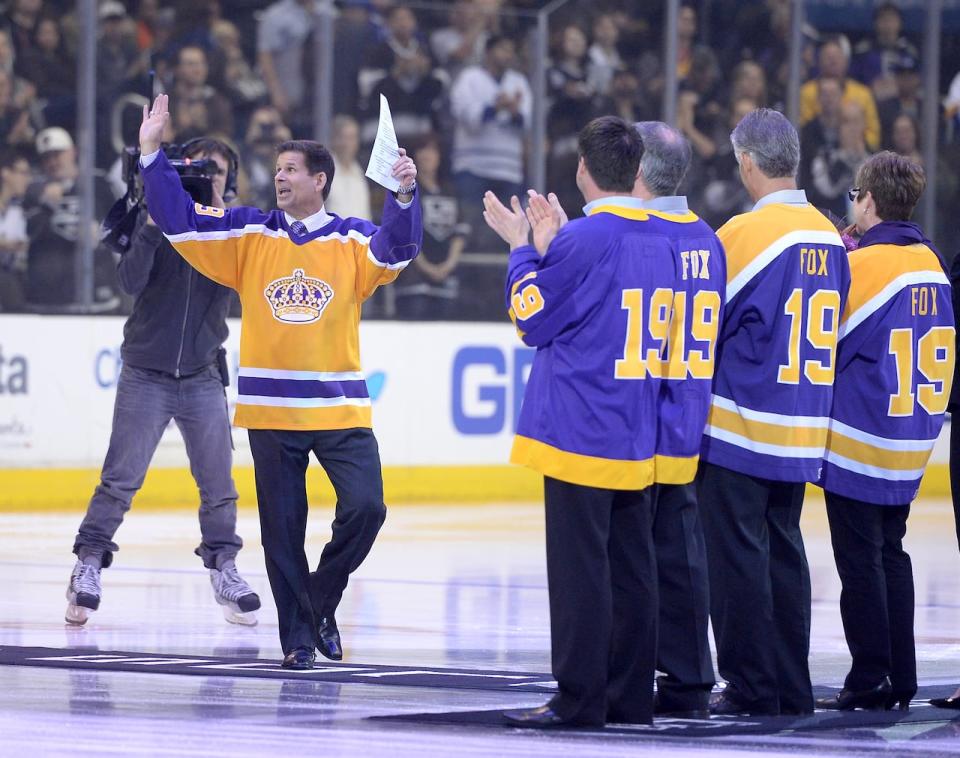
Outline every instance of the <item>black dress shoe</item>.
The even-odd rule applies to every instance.
[[[708,697],[705,692],[703,702],[691,702],[681,703],[660,697],[659,692],[654,695],[653,711],[654,715],[659,716],[682,719],[704,719],[710,716]],[[613,721],[609,717],[607,721]]]
[[[570,725],[570,722],[559,715],[548,704],[537,708],[506,711],[502,714],[508,723],[514,726],[530,728],[546,728]]]
[[[762,705],[748,701],[742,697],[732,687],[728,686],[720,693],[712,697],[709,704],[709,713],[713,715],[779,715],[778,708]]]
[[[303,647],[295,649],[286,655],[281,664],[282,668],[294,670],[306,670],[314,668],[315,655],[313,650]]]
[[[856,709],[873,710],[882,710],[887,708],[887,702],[892,693],[892,686],[889,677],[884,677],[880,683],[869,689],[855,690],[844,688],[835,695],[816,699],[816,708],[847,711]]]
[[[318,640],[317,648],[322,655],[329,659],[337,661],[342,660],[343,654],[339,631],[334,617],[331,614],[320,619],[317,632]]]
[[[960,710],[960,696],[955,695],[944,698],[935,698],[929,700],[930,704],[938,708],[950,709],[955,710]]]

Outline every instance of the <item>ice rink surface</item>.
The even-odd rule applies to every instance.
[[[521,707],[541,704],[548,696],[528,692],[106,671],[95,666],[66,669],[0,665],[0,756],[97,755],[230,756],[443,756],[448,755],[575,756],[744,754],[785,755],[960,755],[960,722],[941,720],[867,728],[717,737],[657,736],[656,732],[598,735],[368,720],[370,716]],[[549,679],[549,642],[542,506],[538,504],[393,506],[373,552],[353,578],[337,616],[346,651],[344,665],[390,664],[403,666],[541,672]],[[246,543],[237,565],[264,601],[256,628],[226,624],[213,598],[207,575],[193,550],[200,538],[195,515],[186,510],[138,512],[135,505],[116,538],[122,548],[103,576],[103,602],[85,628],[64,625],[64,592],[74,559],[70,551],[81,514],[0,514],[0,648],[16,646],[280,660],[276,618],[264,570],[255,510],[241,510],[240,531]],[[945,500],[917,502],[908,525],[907,546],[914,560],[917,591],[916,629],[921,686],[960,684],[960,561],[950,505]],[[813,584],[811,671],[816,685],[840,686],[849,662],[838,611],[839,583],[833,562],[822,499],[808,499],[803,522]],[[328,536],[332,505],[315,504],[312,513],[307,557],[315,563]],[[913,711],[930,707],[916,700]]]

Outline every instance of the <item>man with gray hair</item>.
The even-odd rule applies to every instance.
[[[814,704],[808,666],[810,619],[810,578],[799,524],[806,482],[817,482],[824,457],[832,401],[839,322],[849,287],[850,274],[844,244],[832,223],[808,202],[795,180],[800,154],[798,132],[780,112],[762,108],[746,114],[731,135],[742,182],[755,203],[753,210],[730,219],[717,233],[726,250],[728,269],[724,319],[718,340],[716,373],[696,484],[707,544],[711,610],[720,674],[729,684],[709,707],[714,714],[799,714],[812,712]]]
[[[702,716],[708,713],[708,700],[715,681],[708,640],[709,598],[706,550],[694,483],[656,484],[654,532],[660,594],[657,669],[663,674],[657,678],[655,713],[682,716]],[[713,230],[689,210],[686,197],[676,194],[689,166],[693,149],[681,132],[660,121],[645,121],[634,124],[644,143],[644,152],[632,194],[650,214],[650,222],[673,241],[680,252],[680,262],[686,262],[674,296],[674,315],[691,322],[668,339],[668,354],[684,347],[680,340],[690,338],[695,318],[693,304],[713,294],[718,304],[722,302],[726,280],[723,249]],[[699,453],[707,408],[710,400],[712,373],[708,376],[686,371],[679,375],[667,374],[661,386],[658,439],[664,446],[659,455],[682,455],[694,459]],[[677,424],[677,419],[696,414],[696,422]],[[719,324],[719,307],[713,316]],[[671,443],[681,450],[667,450]]]

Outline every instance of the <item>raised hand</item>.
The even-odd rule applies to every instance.
[[[488,226],[502,238],[510,246],[511,250],[528,244],[530,226],[516,195],[511,197],[511,208],[505,207],[492,192],[488,191],[483,197],[484,209],[483,216]]]
[[[139,132],[140,150],[143,155],[147,155],[157,151],[160,147],[165,126],[170,117],[168,109],[168,95],[160,94],[156,98],[151,108],[144,104],[142,121]]]
[[[399,192],[402,194],[409,194],[406,190],[411,189],[415,182],[417,171],[415,163],[408,155],[404,148],[398,148],[399,153],[399,157],[392,168],[392,175],[397,178],[400,184]]]

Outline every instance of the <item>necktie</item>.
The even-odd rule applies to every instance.
[[[298,220],[289,225],[294,234],[298,236],[302,236],[306,234],[307,230],[306,226],[302,222]]]

